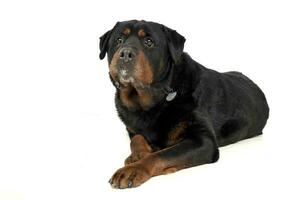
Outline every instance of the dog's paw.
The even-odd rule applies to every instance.
[[[114,175],[112,177],[109,182],[113,188],[125,189],[126,188],[136,187],[140,185],[149,179],[151,176],[147,169],[142,165],[132,164],[133,165],[128,165],[116,171]]]
[[[129,157],[128,156],[124,162],[125,165],[128,165],[132,163],[136,162],[150,154],[149,152],[141,152],[139,153],[134,153],[134,154],[132,153]]]

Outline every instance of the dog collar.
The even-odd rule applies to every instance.
[[[176,98],[177,92],[172,89],[168,86],[167,85],[164,89],[164,91],[167,95],[165,98],[167,102],[174,100],[175,96]],[[117,89],[120,89],[121,88],[121,84],[117,81],[113,81],[113,83]],[[110,77],[111,79],[111,76]]]

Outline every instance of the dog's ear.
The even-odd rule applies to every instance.
[[[100,47],[100,53],[99,58],[102,59],[104,58],[108,50],[108,42],[111,36],[112,30],[107,31],[104,35],[103,34],[100,38],[99,49]]]
[[[118,21],[113,28],[105,33],[105,34],[100,37],[100,41],[99,45],[100,51],[100,56],[99,54],[100,59],[103,59],[105,56],[108,50],[108,43],[112,33],[114,29],[119,23]]]
[[[163,33],[164,31],[167,40],[167,44],[168,46],[169,52],[174,63],[177,63],[183,53],[184,45],[184,44],[186,40],[185,38],[174,30],[162,25]]]

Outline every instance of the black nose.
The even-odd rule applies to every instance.
[[[121,49],[119,54],[120,58],[120,60],[122,60],[124,62],[129,62],[135,58],[135,55],[133,49],[128,47],[123,48]]]

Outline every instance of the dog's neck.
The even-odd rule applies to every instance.
[[[177,66],[171,63],[166,72],[162,77],[162,78],[157,81],[150,86],[142,87],[138,85],[133,84],[123,85],[116,81],[112,80],[112,81],[115,86],[117,90],[117,97],[119,102],[129,110],[135,111],[139,110],[146,111],[150,109],[158,104],[168,104],[184,95],[186,95],[189,84],[183,81],[185,75],[183,73],[185,66]],[[186,63],[181,63],[184,65]]]

